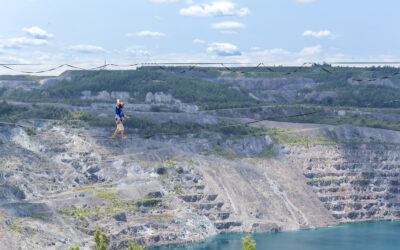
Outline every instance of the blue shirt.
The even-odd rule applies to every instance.
[[[116,115],[116,119],[117,121],[121,120],[122,121],[124,117],[124,114],[121,108],[117,105],[115,109]]]

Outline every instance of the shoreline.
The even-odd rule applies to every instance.
[[[204,239],[200,241],[190,241],[183,243],[174,243],[170,244],[158,245],[148,246],[148,250],[157,250],[160,248],[165,248],[184,246],[188,244],[201,244],[205,243],[210,242],[218,238],[224,238],[224,235],[227,239],[230,236],[237,235],[239,239],[244,236],[250,234],[254,236],[267,235],[286,233],[296,233],[310,231],[314,231],[329,230],[347,226],[353,226],[369,224],[380,224],[385,223],[396,224],[400,224],[400,220],[373,220],[369,221],[347,222],[341,222],[335,225],[330,226],[326,227],[312,228],[293,230],[282,231],[274,232],[258,232],[254,233],[242,232],[222,233],[211,236]]]

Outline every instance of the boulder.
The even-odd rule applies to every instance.
[[[113,216],[113,217],[116,221],[120,221],[127,222],[126,214],[124,213],[120,213]]]
[[[146,95],[145,100],[146,103],[150,103],[154,102],[154,96],[152,92],[148,92]]]

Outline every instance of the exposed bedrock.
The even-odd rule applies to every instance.
[[[324,227],[344,222],[376,220],[399,220],[400,214],[400,133],[387,130],[269,122],[262,125],[271,127],[290,128],[290,133],[298,134],[304,140],[287,143],[276,137],[272,135],[225,140],[219,135],[215,135],[221,149],[238,155],[232,158],[212,152],[214,142],[192,136],[182,139],[143,139],[136,137],[129,141],[117,141],[106,139],[112,132],[101,129],[77,128],[69,124],[49,121],[24,122],[36,132],[30,135],[21,127],[4,126],[0,127],[0,196],[0,238],[6,247],[26,249],[65,249],[72,244],[87,248],[93,246],[93,234],[98,228],[110,236],[110,249],[120,249],[128,246],[128,241],[156,245],[202,240],[218,233],[237,232],[271,232]],[[271,153],[266,156],[259,153],[266,150]]]

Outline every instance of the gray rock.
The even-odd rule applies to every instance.
[[[120,213],[113,216],[113,217],[116,221],[120,221],[127,222],[126,214],[124,213]]]
[[[96,173],[96,172],[100,171],[100,167],[97,165],[92,165],[91,167],[90,165],[86,171],[87,173],[92,174]]]

